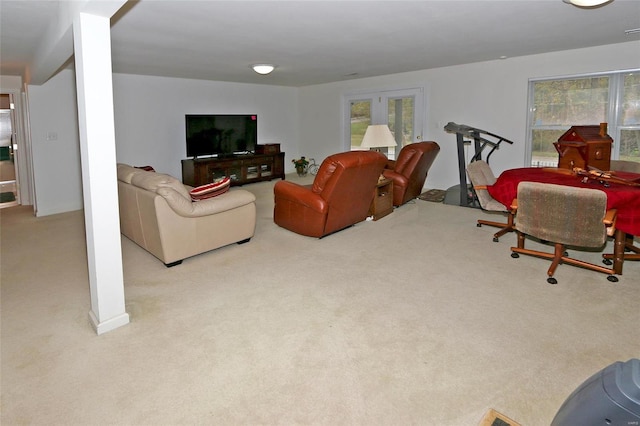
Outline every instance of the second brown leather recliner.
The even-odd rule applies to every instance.
[[[350,226],[366,219],[374,196],[374,190],[387,160],[385,156],[377,152],[369,151],[353,151],[330,155],[322,163],[311,187],[302,186],[288,181],[280,181],[275,184],[274,189],[275,204],[274,209],[274,221],[277,225],[299,234],[314,237],[322,237]]]
[[[388,160],[386,167],[383,173],[385,177],[393,180],[393,206],[399,206],[417,197],[421,194],[428,172],[440,149],[439,145],[436,142],[430,141],[425,142],[411,143],[403,147],[396,160]]]

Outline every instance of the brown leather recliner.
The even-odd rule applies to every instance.
[[[385,168],[383,172],[384,176],[393,180],[393,206],[399,206],[415,198],[421,194],[428,172],[440,149],[439,145],[435,142],[431,141],[412,143],[403,147],[398,156],[397,160],[388,160]]]
[[[299,234],[319,238],[343,229],[366,219],[374,194],[374,190],[387,160],[385,156],[377,152],[369,151],[352,151],[332,155],[323,160],[312,186],[303,186],[287,181],[278,181],[274,187],[275,204],[274,209],[274,222],[278,225]]]

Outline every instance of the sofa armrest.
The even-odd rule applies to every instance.
[[[198,217],[210,215],[234,209],[255,202],[255,195],[249,191],[243,190],[236,190],[211,198],[194,202],[186,198],[172,188],[168,187],[161,187],[156,190],[156,193],[164,198],[169,206],[179,215],[185,217]]]
[[[396,161],[394,160],[387,160],[387,163],[385,165],[385,169],[388,169],[395,170]]]

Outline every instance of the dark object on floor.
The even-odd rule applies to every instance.
[[[12,202],[16,200],[15,195],[13,192],[2,192],[4,193],[0,193],[0,203]]]
[[[553,419],[551,426],[588,425],[620,425],[624,426],[640,424],[640,359],[632,359],[626,362],[615,362],[592,376],[577,388],[565,401]]]
[[[446,190],[435,189],[431,189],[421,194],[418,198],[425,201],[436,202],[440,202],[444,201],[446,194]]]

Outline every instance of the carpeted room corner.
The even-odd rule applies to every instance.
[[[569,266],[558,268],[556,287],[546,284],[546,261],[528,257],[512,259],[508,248],[516,242],[513,233],[492,243],[493,228],[474,226],[482,211],[415,199],[377,222],[367,221],[322,239],[303,237],[273,224],[273,181],[243,186],[257,196],[256,234],[248,244],[232,245],[187,259],[171,269],[126,238],[122,239],[127,309],[132,323],[105,335],[96,336],[86,316],[90,308],[82,211],[34,219],[28,208],[18,207],[1,211],[2,228],[2,424],[318,424],[380,424],[477,425],[491,407],[524,425],[548,425],[565,398],[590,375],[615,361],[639,356],[640,340],[637,332],[640,262],[626,262],[619,283],[609,283],[604,275]],[[290,180],[308,183],[311,177],[286,176]]]

